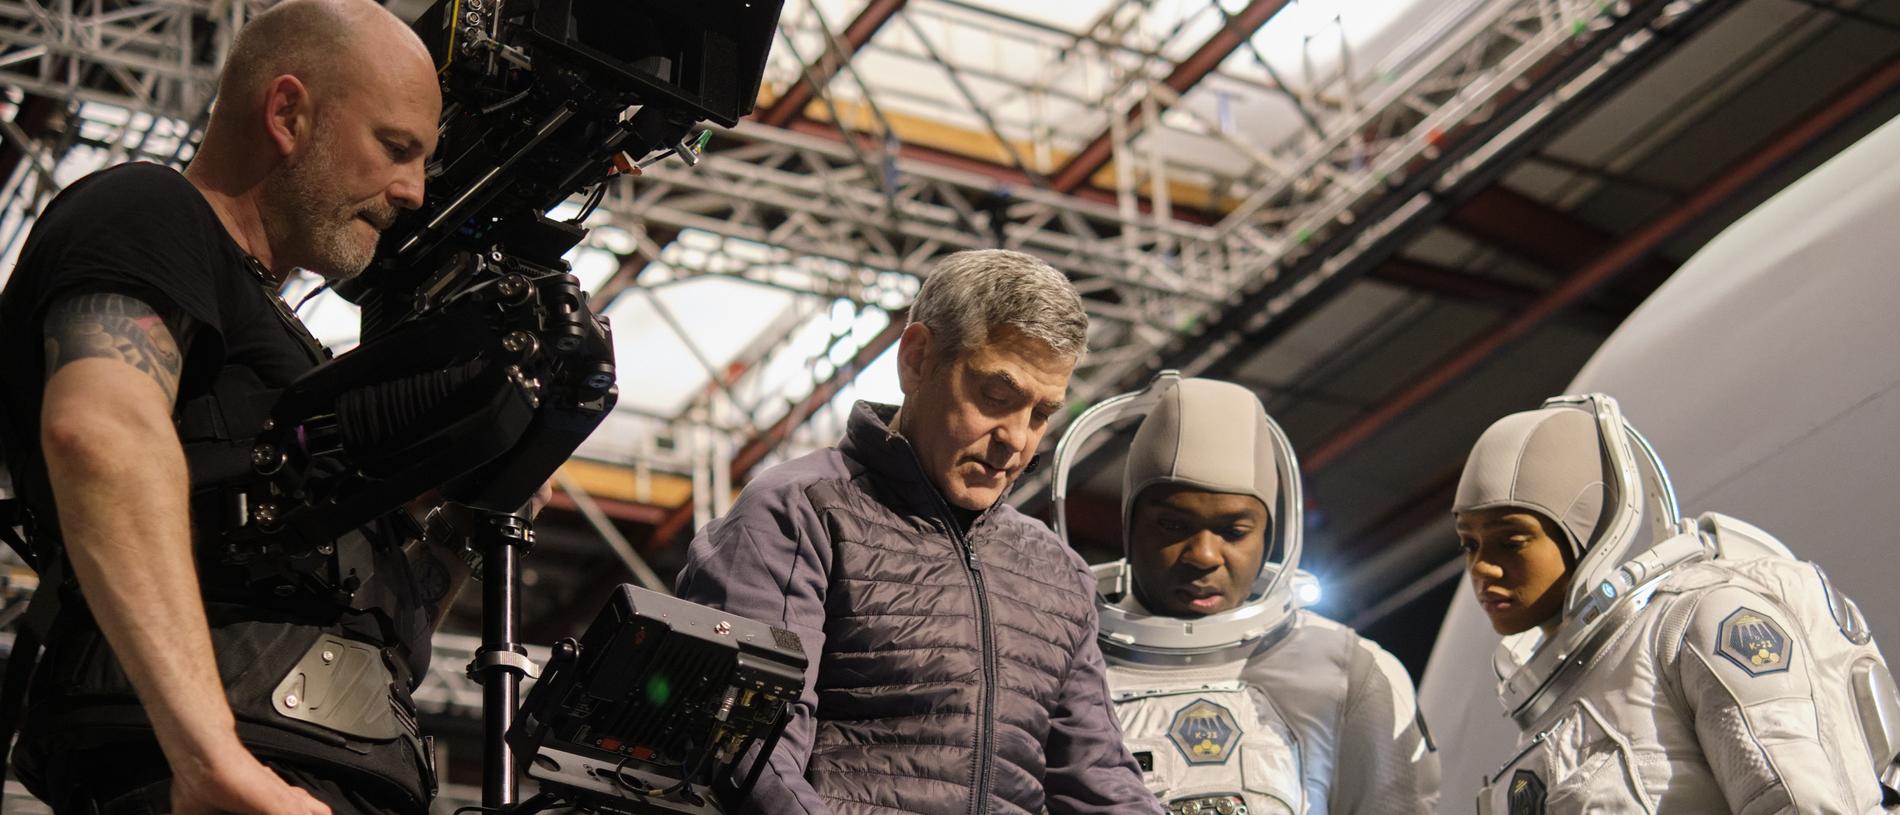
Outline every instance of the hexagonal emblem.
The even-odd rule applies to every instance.
[[[1536,773],[1527,769],[1519,769],[1513,775],[1507,792],[1509,815],[1545,815],[1546,787]]]
[[[1198,699],[1174,714],[1169,730],[1170,739],[1190,765],[1225,764],[1240,740],[1241,730],[1236,719],[1228,709],[1205,699]]]
[[[1782,672],[1789,669],[1793,651],[1791,640],[1778,623],[1767,615],[1746,607],[1739,607],[1720,624],[1718,653],[1751,676]]]

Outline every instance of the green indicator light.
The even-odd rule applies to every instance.
[[[671,692],[670,682],[663,676],[655,675],[650,677],[645,687],[645,694],[648,703],[656,707],[663,706],[670,700]]]

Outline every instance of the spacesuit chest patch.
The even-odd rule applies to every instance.
[[[1533,770],[1519,769],[1513,775],[1508,790],[1508,805],[1509,815],[1545,815],[1546,786]]]
[[[1235,717],[1227,708],[1205,699],[1198,699],[1176,712],[1169,727],[1169,738],[1190,765],[1224,764],[1231,755],[1241,738],[1241,730]]]
[[[1789,670],[1792,655],[1792,642],[1781,626],[1766,614],[1741,606],[1723,620],[1720,626],[1717,653],[1739,667],[1751,676],[1756,676]]]

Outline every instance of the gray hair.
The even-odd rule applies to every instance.
[[[956,252],[943,258],[925,280],[909,311],[909,323],[927,325],[945,353],[960,353],[984,345],[993,329],[1007,327],[1044,343],[1055,353],[1072,356],[1079,363],[1086,352],[1088,320],[1078,293],[1063,274],[1034,256],[1009,250],[987,249]]]

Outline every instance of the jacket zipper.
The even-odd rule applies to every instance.
[[[934,486],[927,486],[940,511],[938,520],[962,554],[971,577],[977,605],[977,621],[983,668],[983,693],[978,725],[976,768],[977,783],[970,810],[971,815],[986,815],[989,810],[988,804],[993,758],[993,727],[996,672],[990,607],[980,561],[972,545],[961,531],[947,502]],[[919,475],[924,475],[922,463],[906,443]],[[970,523],[973,529],[988,514],[986,510]]]
[[[979,630],[984,672],[982,709],[984,714],[979,721],[978,794],[974,803],[974,815],[984,815],[988,810],[988,804],[994,735],[994,703],[996,676],[995,651],[986,586],[978,557],[972,545],[959,534],[957,538],[964,549],[967,565],[973,580],[977,597]]]
[[[983,666],[983,694],[978,723],[976,783],[970,812],[974,815],[985,815],[988,811],[990,777],[992,769],[994,700],[996,675],[991,615],[981,563],[973,547],[956,524],[954,515],[940,494],[935,496],[942,512],[940,521],[964,557],[966,567],[971,576],[977,603],[977,621]]]

